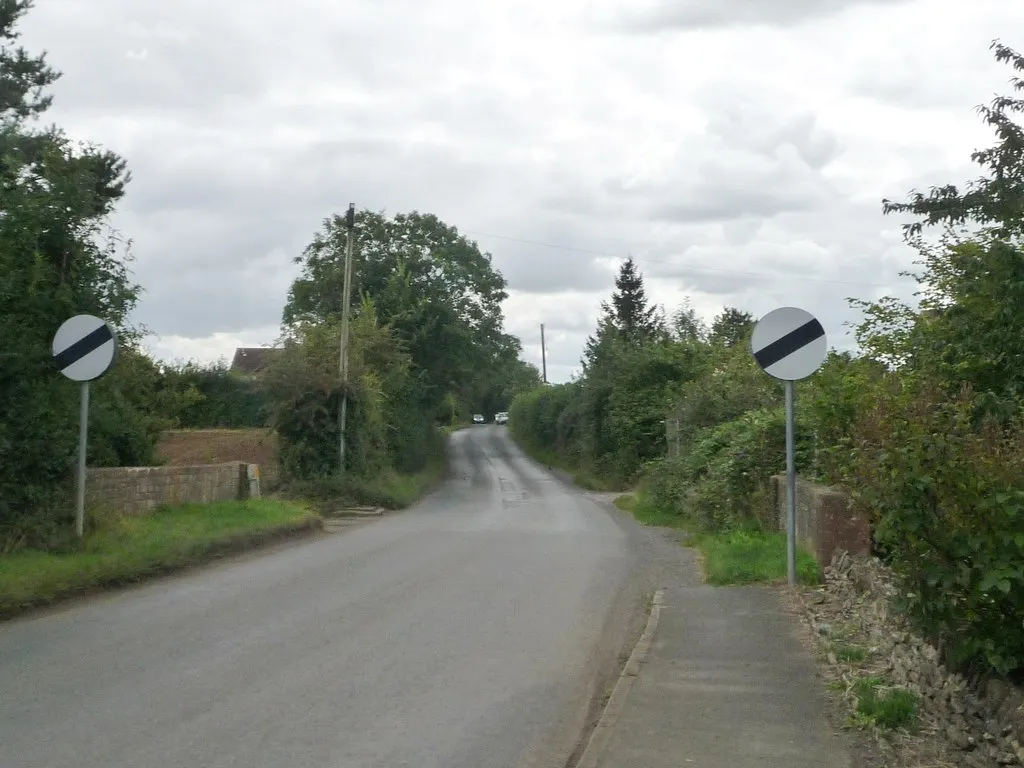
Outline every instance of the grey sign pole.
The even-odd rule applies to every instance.
[[[69,379],[80,383],[80,412],[75,521],[76,532],[79,537],[84,536],[84,523],[90,382],[103,376],[115,363],[117,348],[116,331],[105,321],[92,315],[77,315],[64,322],[54,336],[51,352],[59,371]]]
[[[90,386],[89,381],[81,382],[79,425],[79,436],[75,519],[76,533],[81,538],[84,534],[84,520],[88,435],[89,404],[90,396]]]
[[[767,314],[756,325],[751,338],[751,349],[757,363],[769,375],[784,382],[785,393],[787,495],[787,573],[789,585],[796,584],[796,481],[794,439],[794,381],[809,377],[820,367],[827,353],[827,338],[821,323],[812,315],[804,310],[792,307],[783,307]]]
[[[785,391],[785,413],[786,423],[785,428],[786,450],[787,494],[787,568],[788,584],[796,584],[796,507],[794,431],[794,382],[787,379],[784,383]]]

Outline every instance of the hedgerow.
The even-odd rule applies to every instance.
[[[902,607],[918,628],[942,647],[947,661],[962,668],[1020,675],[1024,670],[1024,248],[1024,129],[1017,121],[1024,99],[1001,97],[979,111],[998,136],[996,145],[972,155],[984,174],[962,191],[951,184],[911,195],[906,203],[883,202],[885,213],[911,214],[915,220],[905,228],[907,244],[918,252],[918,301],[912,306],[891,297],[851,303],[864,314],[855,331],[857,352],[831,353],[822,368],[796,388],[796,465],[801,476],[843,488],[872,523],[875,545],[902,583]],[[664,419],[657,456],[646,458],[639,473],[623,475],[639,481],[639,503],[653,520],[671,516],[712,532],[779,525],[767,491],[770,476],[784,471],[784,423],[780,386],[756,368],[746,345],[751,316],[727,307],[707,329],[687,306],[670,322],[648,306],[634,266],[628,261],[585,353],[583,375],[558,400],[562,420],[572,413],[572,429],[553,430],[535,412],[543,401],[528,393],[516,403],[523,443],[562,453],[570,460],[618,470],[640,457],[637,440],[652,440],[650,411],[634,408],[610,417],[612,404],[636,399],[624,384],[643,358],[664,360],[670,347],[688,364],[660,383],[649,403],[658,402]],[[995,58],[1024,73],[1024,57],[995,42]],[[924,228],[935,225],[943,228],[939,239],[925,239]],[[1013,88],[1024,91],[1024,79],[1017,78]]]

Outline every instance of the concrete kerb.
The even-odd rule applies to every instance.
[[[618,679],[599,719],[575,768],[597,768],[599,761],[606,750],[632,686],[648,653],[659,622],[661,608],[664,603],[664,590],[658,589],[652,598],[650,614],[643,632],[636,644]]]

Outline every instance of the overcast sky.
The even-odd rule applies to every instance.
[[[51,117],[76,138],[93,140],[125,156],[135,177],[113,223],[134,242],[136,279],[146,288],[135,317],[154,333],[149,346],[157,357],[213,361],[240,346],[273,343],[297,256],[326,217],[354,202],[361,208],[433,212],[479,241],[508,279],[507,328],[522,338],[526,359],[540,363],[539,323],[547,325],[549,379],[568,380],[623,257],[636,257],[653,298],[671,312],[686,298],[707,318],[728,304],[761,315],[780,305],[799,305],[819,315],[834,345],[846,346],[847,296],[909,295],[913,288],[897,275],[914,257],[900,243],[899,221],[881,215],[881,197],[903,198],[909,189],[971,178],[970,151],[991,142],[973,107],[1005,89],[1010,70],[995,63],[987,47],[993,38],[1024,48],[1024,3],[999,0],[365,0],[39,0],[22,27],[27,48],[48,50],[52,65],[63,71]]]

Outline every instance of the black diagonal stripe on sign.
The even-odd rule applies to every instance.
[[[823,327],[816,318],[811,320],[753,354],[757,362],[763,369],[767,369],[825,334]]]
[[[53,357],[59,369],[63,370],[97,349],[113,338],[110,328],[104,324],[67,348]]]

